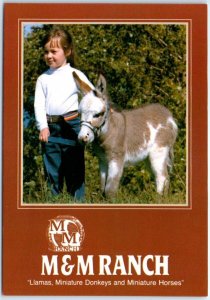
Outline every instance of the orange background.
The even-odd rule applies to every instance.
[[[3,164],[3,293],[9,295],[128,295],[203,296],[207,294],[207,5],[175,5],[107,4],[4,4],[4,77]],[[134,22],[140,19],[147,21],[177,20],[184,21],[192,20],[190,43],[192,56],[190,62],[190,72],[189,105],[189,138],[189,174],[190,206],[186,208],[145,208],[117,207],[113,208],[77,206],[61,207],[37,207],[33,206],[21,207],[20,195],[21,177],[21,145],[22,141],[21,130],[22,123],[21,114],[21,93],[20,44],[21,35],[18,26],[23,21],[38,21],[43,19],[55,21],[78,19],[86,21],[93,19],[102,21],[107,19],[118,20],[130,19]],[[121,276],[91,276],[90,280],[122,280],[126,279],[145,280],[184,280],[184,284],[180,286],[167,287],[163,286],[148,287],[142,286],[113,286],[109,287],[95,286],[84,286],[80,287],[68,286],[31,286],[27,283],[28,279],[44,280],[57,279],[49,276],[45,279],[41,274],[41,255],[48,255],[57,254],[48,251],[48,242],[46,236],[46,231],[49,219],[54,219],[58,215],[71,215],[79,219],[84,226],[85,238],[82,251],[77,254],[83,255],[111,255],[114,260],[115,255],[170,255],[169,266],[169,276],[160,278],[141,276],[137,277]],[[68,278],[58,276],[64,280],[85,280],[74,276]],[[78,253],[69,253],[73,256]]]

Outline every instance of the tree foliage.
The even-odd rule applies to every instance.
[[[111,101],[123,109],[138,107],[145,103],[161,103],[170,109],[177,121],[179,133],[175,148],[175,154],[174,171],[171,176],[172,187],[171,192],[182,197],[184,202],[186,175],[186,58],[186,26],[181,24],[69,24],[60,26],[70,31],[74,38],[74,43],[77,55],[77,68],[83,71],[93,83],[96,83],[98,73],[102,72],[107,78],[109,94]],[[41,189],[40,177],[42,173],[41,166],[41,155],[37,129],[35,125],[33,104],[36,79],[46,68],[43,58],[43,50],[41,46],[41,41],[47,30],[54,26],[49,24],[41,26],[34,26],[29,34],[25,36],[24,41],[24,143],[24,201],[35,201],[36,195]],[[121,184],[123,190],[124,186],[133,197],[143,191],[151,180],[151,176],[143,162],[134,167],[130,167],[124,173]],[[87,197],[91,203],[94,194],[99,188],[95,183],[95,177],[98,171],[97,161],[92,157],[91,149],[87,149],[86,172]]]

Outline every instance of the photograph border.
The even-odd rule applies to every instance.
[[[191,86],[192,50],[191,39],[192,41],[192,19],[152,19],[148,20],[142,19],[74,19],[38,19],[18,18],[19,44],[18,48],[19,50],[19,77],[20,75],[18,86],[19,104],[20,102],[19,114],[20,118],[19,122],[20,130],[19,136],[22,141],[20,148],[19,168],[18,173],[22,175],[16,178],[21,178],[19,183],[20,189],[18,192],[18,203],[17,207],[22,209],[39,208],[48,208],[46,209],[63,208],[65,209],[70,207],[77,209],[102,209],[160,209],[192,209],[191,180],[191,165],[192,161],[191,152],[191,144],[192,146],[190,130],[191,126],[192,90]],[[143,24],[148,25],[175,24],[186,25],[186,121],[186,184],[185,203],[181,204],[132,204],[134,203],[125,204],[121,203],[117,204],[109,204],[111,203],[103,204],[87,203],[60,204],[34,203],[30,204],[24,203],[23,198],[23,146],[24,142],[23,133],[23,87],[24,81],[23,77],[24,71],[23,72],[24,50],[24,27],[36,25],[52,24],[67,25],[87,25],[91,24],[95,25],[102,24],[136,25]]]

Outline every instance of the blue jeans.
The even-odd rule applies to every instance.
[[[84,147],[78,142],[77,138],[80,128],[80,121],[79,117],[69,121],[65,121],[58,123],[49,124],[50,135],[48,143],[43,143],[42,147],[43,151],[43,157],[45,172],[53,194],[56,195],[63,191],[63,186],[65,180],[68,193],[81,202],[83,201],[84,197],[84,191],[85,187],[84,182],[85,167],[84,158]]]

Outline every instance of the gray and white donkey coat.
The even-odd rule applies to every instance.
[[[102,192],[109,197],[113,197],[117,191],[124,166],[128,163],[135,163],[148,157],[155,175],[157,192],[160,194],[167,192],[169,185],[168,167],[172,167],[173,149],[177,134],[177,126],[169,110],[165,107],[159,104],[149,104],[137,109],[127,110],[120,112],[110,109],[107,97],[106,86],[106,79],[100,74],[95,91],[85,83],[81,81],[77,74],[73,73],[74,77],[81,91],[85,94],[80,103],[79,109],[81,116],[81,129],[78,137],[80,141],[87,143],[93,142],[93,146],[99,162],[101,185]]]

